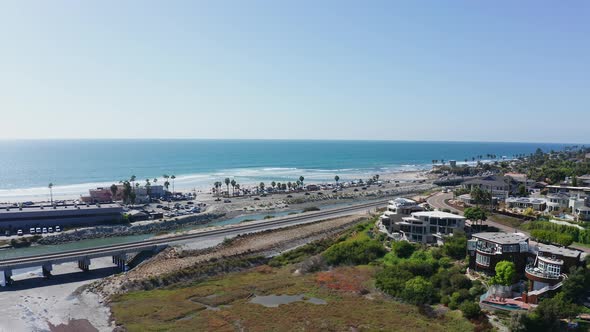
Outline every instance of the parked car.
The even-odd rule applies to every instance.
[[[285,196],[288,198],[292,198],[293,196],[289,194],[290,195]]]
[[[48,230],[49,233],[53,233],[53,231],[54,231],[52,227],[49,227]]]
[[[162,209],[164,206],[160,204],[156,205],[156,208]]]
[[[193,201],[189,201],[188,200],[187,204],[191,205],[195,203]]]
[[[37,227],[36,229],[35,227],[35,233],[36,233],[40,234],[41,232],[41,228]]]
[[[55,226],[55,231],[57,232],[61,232],[61,227],[59,226]]]
[[[18,236],[22,236],[23,234],[23,232],[20,228],[18,231],[17,229],[17,234]]]
[[[48,232],[47,230],[48,229],[44,227],[43,229],[42,227],[42,233],[44,233],[44,234]]]
[[[307,196],[311,194],[308,192],[305,193],[306,197]]]
[[[254,197],[253,200],[258,201],[261,199],[258,197]]]
[[[226,199],[222,202],[227,203],[231,203],[231,200],[227,199]]]
[[[31,234],[35,234],[35,228],[30,228],[29,233]]]

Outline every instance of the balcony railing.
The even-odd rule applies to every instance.
[[[525,269],[526,273],[540,278],[557,280],[560,278],[559,274],[547,272],[537,267],[529,266],[528,265]]]
[[[476,247],[477,251],[484,252],[482,253],[495,254],[501,254],[501,250],[500,252],[497,248],[491,247],[485,247],[478,245]]]

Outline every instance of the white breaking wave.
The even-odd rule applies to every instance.
[[[303,175],[306,183],[312,183],[333,182],[334,176],[338,175],[342,181],[365,179],[376,174],[393,173],[426,169],[426,165],[397,165],[395,166],[381,167],[374,169],[345,168],[341,169],[304,169],[288,167],[264,167],[225,169],[210,173],[201,173],[178,175],[173,182],[170,178],[171,188],[174,181],[174,189],[181,191],[193,190],[206,192],[210,190],[215,181],[223,181],[227,178],[235,179],[242,187],[257,186],[261,181],[269,185],[271,181],[284,182],[295,182]],[[31,187],[33,188],[0,189],[0,202],[47,201],[51,198],[48,187]],[[88,194],[88,189],[100,187],[109,187],[113,182],[117,185],[118,181],[93,182],[65,185],[56,184],[53,188],[53,199],[75,199]],[[159,176],[155,185],[164,185],[165,179]],[[143,185],[145,181],[144,177],[135,181]],[[149,178],[153,185],[153,179]]]

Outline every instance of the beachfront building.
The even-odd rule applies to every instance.
[[[535,211],[545,211],[547,207],[547,203],[545,199],[539,198],[517,197],[508,197],[505,201],[507,208],[518,209],[523,210],[529,208],[533,209]]]
[[[495,268],[497,263],[504,260],[514,262],[517,271],[524,271],[527,261],[529,238],[521,233],[487,232],[473,234],[471,240],[468,240],[467,248],[469,255],[469,265],[470,269],[492,275],[495,274]]]
[[[470,190],[477,188],[487,192],[491,192],[493,197],[497,197],[504,198],[508,197],[518,191],[518,182],[511,177],[495,175],[485,176],[487,177],[478,178],[466,181],[463,184],[463,188]]]
[[[121,221],[123,209],[119,204],[100,204],[92,205],[80,204],[82,205],[68,204],[70,205],[38,206],[14,207],[15,206],[4,207],[0,209],[0,230],[5,231],[5,230],[12,231],[20,229],[24,230],[33,227],[75,226],[88,225],[93,225],[111,222]]]
[[[91,204],[98,203],[107,203],[115,201],[122,201],[123,199],[124,186],[118,183],[114,198],[110,187],[99,187],[95,189],[89,189],[89,196],[83,196],[79,199],[85,203]],[[152,199],[159,198],[165,196],[164,186],[160,185],[150,185],[149,187],[143,186],[132,188],[136,195],[136,203],[148,203]]]
[[[402,220],[393,224],[393,231],[400,234],[401,238],[412,242],[423,243],[442,243],[444,236],[449,236],[459,231],[463,232],[465,225],[465,217],[441,211],[421,211],[419,212],[413,212],[410,216],[402,217]]]
[[[579,265],[582,252],[577,250],[552,245],[541,244],[531,248],[531,254],[534,260],[527,265],[525,271],[525,276],[530,281],[529,286],[529,291],[539,290],[545,287],[554,285],[563,280],[564,276],[568,273],[571,268]]]

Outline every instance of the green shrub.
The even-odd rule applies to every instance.
[[[376,274],[375,279],[375,283],[376,287],[380,289],[384,292],[392,296],[396,297],[400,297],[405,287],[406,282],[414,276],[408,271],[400,269],[396,266],[394,267],[387,267],[382,270]]]
[[[385,250],[380,242],[373,240],[357,240],[353,241],[348,241],[337,243],[326,250],[323,255],[329,265],[358,265],[367,264],[381,257],[385,254]]]
[[[475,302],[469,301],[464,301],[459,307],[463,314],[467,319],[473,319],[478,318],[481,314],[481,310],[479,304]]]
[[[407,241],[396,241],[392,243],[392,250],[398,257],[403,258],[409,258],[414,252],[417,248],[417,246]]]
[[[431,282],[421,276],[417,276],[407,281],[405,284],[404,290],[402,292],[402,297],[406,302],[419,305],[429,303],[433,296],[434,290]]]

